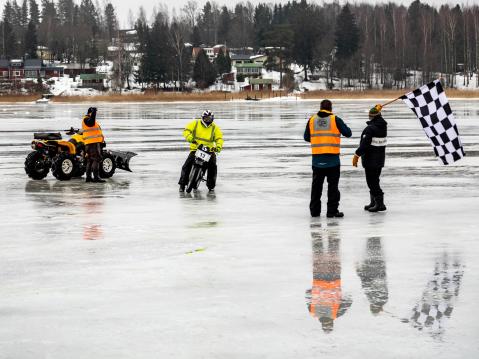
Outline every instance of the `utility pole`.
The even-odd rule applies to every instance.
[[[118,78],[120,79],[118,79],[120,90],[120,95],[122,92],[123,81],[122,78],[122,49],[123,45],[122,41],[120,37],[120,31],[118,28]]]

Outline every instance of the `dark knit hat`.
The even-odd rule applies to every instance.
[[[382,106],[383,105],[378,104],[377,105],[370,109],[369,112],[369,117],[372,118],[376,117],[376,116],[381,114]]]

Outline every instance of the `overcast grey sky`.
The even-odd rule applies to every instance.
[[[178,10],[187,3],[188,0],[137,0],[133,1],[119,0],[110,0],[118,10],[118,14],[120,19],[120,23],[125,27],[128,23],[127,21],[130,8],[136,17],[140,6],[144,7],[148,16],[152,13],[153,8],[157,5],[161,3],[165,4],[171,10],[174,6]],[[479,4],[479,0],[459,0],[455,1],[449,0],[422,0],[420,2],[437,5],[445,3],[454,4],[460,3],[471,4]],[[409,4],[414,0],[392,0],[388,1],[360,0],[349,0],[350,3],[364,2],[373,3],[382,3],[393,2],[405,4]],[[239,0],[217,0],[216,3],[230,7],[239,2],[242,2]],[[253,4],[261,2],[274,3],[287,3],[289,0],[250,0]],[[208,0],[197,0],[200,10],[204,4]],[[316,3],[331,2],[334,0],[309,0]],[[345,3],[345,0],[340,0],[339,3]]]

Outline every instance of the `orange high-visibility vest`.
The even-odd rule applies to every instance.
[[[317,115],[312,116],[309,121],[312,154],[340,154],[341,134],[336,124],[336,116],[329,111],[330,116],[322,118]],[[321,110],[325,113],[327,111]]]
[[[100,143],[104,142],[104,137],[100,126],[96,120],[95,123],[92,127],[88,127],[85,123],[85,121],[84,120],[82,124],[83,136],[83,140],[86,145],[96,143]]]
[[[311,315],[318,318],[323,317],[327,317],[333,319],[333,320],[337,318],[338,313],[341,302],[342,291],[341,290],[341,279],[332,281],[318,280],[313,280],[313,285],[311,293],[312,294],[311,303],[309,310]]]

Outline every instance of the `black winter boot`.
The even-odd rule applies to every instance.
[[[384,204],[384,195],[379,195],[381,196],[377,196],[374,198],[375,202],[374,206],[368,209],[370,210],[367,211],[371,212],[375,212],[386,211],[386,207]]]
[[[344,217],[344,213],[337,210],[335,211],[337,212],[327,212],[327,218],[340,218]]]
[[[364,210],[368,211],[370,208],[374,207],[375,203],[374,195],[370,194],[370,204],[366,205],[364,208]]]

